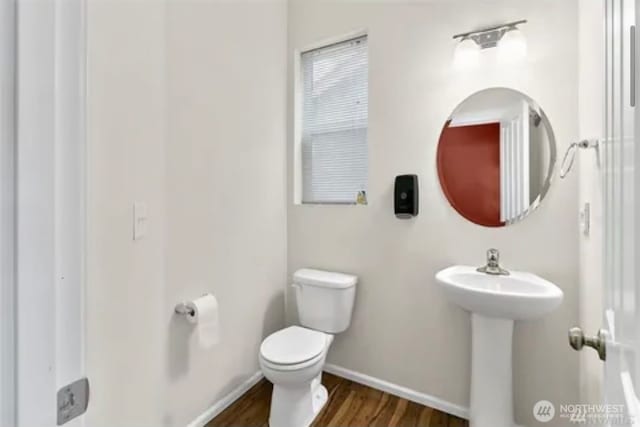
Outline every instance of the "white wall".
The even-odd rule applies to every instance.
[[[163,312],[170,313],[175,302],[212,291],[219,299],[223,342],[212,351],[199,350],[183,319],[165,317],[163,321],[169,331],[166,343],[165,377],[167,384],[165,424],[183,425],[257,371],[259,347],[263,338],[284,325],[284,285],[286,277],[286,170],[285,157],[286,135],[286,2],[278,0],[226,1],[170,1],[167,11],[168,110],[167,189],[166,293]]]
[[[89,425],[185,426],[257,370],[258,347],[263,337],[284,324],[283,289],[286,273],[285,133],[286,107],[286,5],[280,0],[165,2],[161,0],[94,0],[88,4],[89,100],[89,211],[87,317],[87,363],[93,398],[87,416]],[[172,310],[177,302],[211,292],[220,299],[222,342],[212,350],[199,349],[193,330]],[[132,241],[132,207],[135,200],[148,203],[148,235],[144,240]]]
[[[93,426],[136,425],[161,425],[163,384],[162,380],[164,321],[169,314],[163,311],[163,294],[165,287],[164,254],[165,238],[165,89],[164,4],[160,1],[105,1],[89,1],[87,13],[88,47],[88,219],[86,312],[87,324],[87,373],[91,383],[91,404],[87,413],[87,424]],[[133,201],[145,201],[148,206],[149,218],[147,239],[134,242],[132,238]]]
[[[361,28],[368,30],[370,63],[369,180],[369,206],[303,206],[293,204],[293,168],[289,168],[288,251],[289,276],[300,267],[313,267],[355,273],[360,277],[352,326],[334,342],[327,361],[463,405],[468,406],[470,338],[469,314],[447,302],[433,281],[435,271],[455,263],[479,265],[485,261],[485,249],[497,246],[506,268],[532,271],[557,283],[566,293],[561,308],[543,320],[517,323],[514,340],[515,397],[518,423],[536,426],[531,406],[540,398],[560,403],[578,400],[578,357],[566,344],[566,332],[578,319],[578,188],[576,175],[560,182],[557,177],[541,207],[524,222],[502,229],[483,228],[470,223],[455,213],[441,192],[435,168],[436,147],[442,125],[459,102],[475,91],[494,86],[512,87],[529,95],[544,109],[552,124],[561,154],[578,133],[577,110],[577,1],[378,1],[374,2],[291,0],[289,10],[289,77],[293,76],[293,51]],[[523,27],[530,47],[526,62],[500,67],[490,53],[477,70],[456,71],[452,67],[453,33],[517,19],[529,19]],[[404,173],[418,173],[420,181],[420,215],[414,220],[397,220],[392,211],[393,176]],[[288,165],[293,165],[293,130],[290,123]],[[289,82],[289,116],[293,116],[293,83]],[[295,321],[293,302],[288,307],[288,320]]]

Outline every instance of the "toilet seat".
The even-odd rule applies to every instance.
[[[263,360],[275,369],[289,370],[315,363],[318,359],[322,357],[327,346],[328,337],[325,333],[297,326],[292,326],[276,332],[267,337],[263,342],[260,349],[260,355]]]
[[[261,366],[276,371],[283,373],[301,371],[306,369],[314,365],[319,364],[324,365],[324,354],[320,354],[314,358],[304,362],[296,364],[282,365],[275,364],[268,361],[262,356],[260,362]]]

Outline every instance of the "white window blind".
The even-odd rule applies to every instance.
[[[302,138],[302,203],[356,204],[358,193],[367,190],[368,164],[367,130],[368,118],[368,65],[367,38],[364,36],[303,53],[301,59],[303,86]]]

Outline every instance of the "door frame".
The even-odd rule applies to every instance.
[[[56,426],[56,394],[62,386],[85,376],[84,355],[85,331],[84,307],[85,261],[86,139],[85,135],[86,57],[85,0],[17,0],[17,41],[16,166],[16,272],[17,276],[16,299],[16,417],[18,426]],[[72,426],[83,425],[81,417],[66,424]]]

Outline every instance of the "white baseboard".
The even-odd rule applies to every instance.
[[[203,427],[238,399],[263,378],[262,372],[258,371],[232,391],[214,404],[203,413],[190,423],[187,427]]]
[[[331,364],[324,365],[324,371],[385,392],[438,410],[461,418],[468,419],[469,415],[468,408],[461,406],[427,394],[423,393],[398,385],[373,377],[338,366]]]

